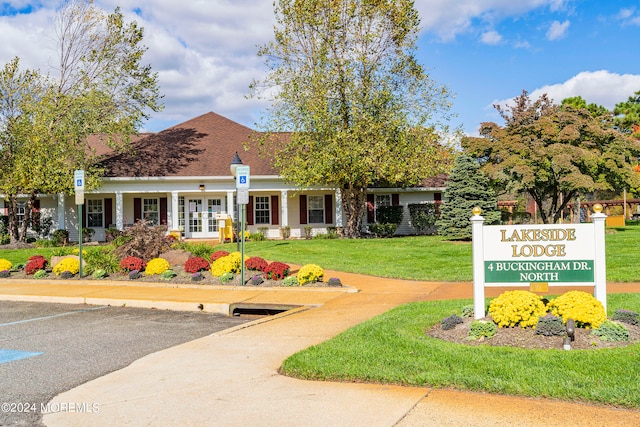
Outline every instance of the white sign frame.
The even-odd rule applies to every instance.
[[[484,219],[477,210],[470,219],[472,223],[473,281],[474,309],[474,318],[479,319],[485,317],[485,296],[484,287],[489,286],[527,286],[531,284],[520,281],[487,284],[485,273],[492,262],[502,263],[510,266],[527,257],[533,263],[545,263],[563,260],[571,262],[578,262],[576,272],[586,263],[585,271],[593,266],[593,281],[585,282],[550,282],[551,286],[594,286],[594,297],[600,301],[606,311],[606,270],[605,247],[605,221],[607,216],[598,208],[592,216],[592,224],[547,224],[484,226]],[[569,264],[569,268],[573,268],[574,264]]]

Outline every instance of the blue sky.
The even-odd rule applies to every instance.
[[[467,134],[475,134],[482,121],[502,122],[491,105],[507,102],[526,90],[534,97],[547,92],[557,103],[566,97],[579,95],[587,100],[611,108],[640,89],[640,55],[637,50],[640,37],[640,1],[554,0],[415,0],[423,25],[418,44],[418,58],[437,82],[448,86],[455,94],[453,110],[459,116],[450,124],[461,127]],[[250,81],[263,77],[265,71],[263,61],[256,56],[256,46],[267,42],[272,35],[273,16],[271,0],[152,0],[145,2],[129,0],[95,0],[95,4],[110,12],[119,5],[128,20],[136,20],[145,30],[146,60],[158,74],[166,108],[145,125],[145,130],[158,131],[212,110],[251,128],[267,104],[245,98]],[[0,3],[0,65],[19,55],[23,66],[50,72],[55,56],[54,40],[51,33],[51,20],[60,1],[11,0]]]

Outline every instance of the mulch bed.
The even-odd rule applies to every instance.
[[[518,327],[508,328],[499,328],[495,337],[476,340],[468,339],[470,325],[473,319],[465,317],[464,322],[449,330],[443,330],[440,323],[435,325],[426,331],[427,335],[436,338],[456,343],[473,346],[483,345],[535,349],[563,349],[564,337],[536,335],[532,328],[523,329]],[[630,342],[612,342],[604,341],[595,335],[591,335],[591,330],[576,327],[575,334],[575,341],[571,343],[571,348],[583,350],[621,347],[640,342],[640,326],[625,324],[630,334]]]

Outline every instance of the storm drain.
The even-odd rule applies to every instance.
[[[301,306],[295,305],[267,304],[250,304],[236,303],[229,306],[229,313],[231,316],[250,317],[263,317],[276,315]]]

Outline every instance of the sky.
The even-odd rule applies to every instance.
[[[449,122],[452,127],[459,127],[467,134],[475,136],[481,123],[487,121],[504,124],[493,105],[506,103],[527,90],[533,99],[545,93],[558,104],[564,98],[576,96],[611,109],[640,90],[640,1],[600,0],[414,0],[422,23],[415,55],[433,80],[448,87],[454,95],[452,111],[456,116]],[[144,43],[148,48],[143,60],[157,72],[165,109],[154,114],[141,130],[156,132],[211,111],[254,129],[268,106],[264,100],[247,99],[250,83],[263,77],[267,71],[263,59],[257,56],[258,47],[272,40],[274,21],[272,0],[94,0],[95,4],[110,13],[119,6],[128,21],[134,20],[145,29]],[[0,0],[0,67],[17,56],[24,67],[50,72],[55,60],[55,43],[51,22],[61,4],[59,0]]]

